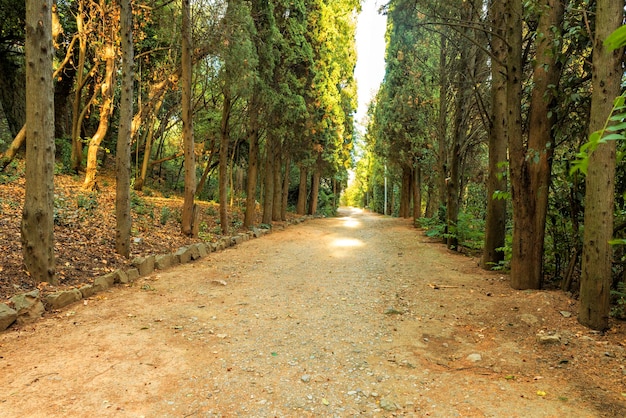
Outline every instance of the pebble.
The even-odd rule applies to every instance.
[[[302,376],[301,379],[302,382],[306,383],[310,382],[311,378],[311,376],[307,374],[306,374]]]
[[[467,356],[466,358],[468,361],[477,362],[481,361],[482,359],[482,355],[477,353],[475,353]]]

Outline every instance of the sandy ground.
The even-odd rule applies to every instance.
[[[344,417],[348,416],[477,417],[626,417],[625,328],[617,326],[610,334],[599,335],[582,328],[575,320],[576,303],[560,292],[520,292],[509,289],[505,276],[480,270],[473,259],[451,253],[410,226],[410,222],[346,209],[337,218],[312,220],[194,262],[144,278],[128,287],[115,289],[48,316],[33,325],[14,328],[0,335],[0,417]]]

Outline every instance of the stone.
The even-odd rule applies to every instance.
[[[140,277],[139,270],[136,268],[131,268],[127,270],[126,269],[126,273],[130,282],[131,282],[139,278]]]
[[[114,277],[114,283],[125,284],[129,283],[129,279],[127,274],[124,270],[119,269],[117,270],[116,270],[112,273]]]
[[[80,291],[83,299],[88,298],[94,295],[96,292],[92,284],[88,284],[79,288],[79,292]]]
[[[311,381],[311,376],[307,374],[306,374],[302,376],[301,377],[301,381],[305,383],[307,383]]]
[[[258,238],[262,236],[262,232],[258,228],[254,228],[253,227],[252,232],[254,238]]]
[[[206,243],[200,243],[196,244],[196,246],[198,249],[199,254],[201,258],[203,258],[207,256],[209,254],[210,250],[210,249]]]
[[[45,310],[43,303],[41,302],[39,289],[30,292],[13,296],[11,299],[14,309],[17,313],[17,323],[21,325],[27,323],[32,322],[40,318],[43,314]]]
[[[190,252],[188,247],[180,247],[176,252],[174,255],[178,260],[180,264],[185,264],[191,261],[191,252]]]
[[[0,331],[4,331],[16,321],[18,316],[16,311],[4,303],[0,303]]]
[[[244,234],[240,234],[241,238],[242,238],[243,242],[245,242],[249,240],[249,237],[247,233],[242,233]]]
[[[218,243],[212,242],[214,243],[210,243],[210,246],[211,252],[215,252],[219,250],[219,248]]]
[[[538,318],[531,314],[525,313],[520,315],[520,321],[524,323],[531,326],[539,322]]]
[[[145,276],[151,274],[154,270],[155,260],[155,256],[151,256],[143,257],[139,257],[135,258],[132,262],[133,266],[134,266],[138,269],[140,276]]]
[[[173,265],[173,261],[175,257],[173,254],[164,254],[156,255],[155,258],[155,268],[159,270],[163,270],[168,268],[172,266]]]
[[[482,355],[477,353],[474,353],[469,355],[465,358],[469,361],[476,362],[478,362],[482,360]]]
[[[197,245],[191,245],[188,247],[190,254],[191,260],[196,260],[200,258],[200,254]]]
[[[243,239],[241,235],[239,235],[231,237],[231,245],[240,245],[242,242],[243,244]]]
[[[379,404],[381,409],[388,411],[393,412],[391,411],[396,411],[398,408],[394,402],[385,398],[381,398]]]
[[[542,344],[549,344],[560,343],[561,339],[560,335],[556,334],[549,335],[541,334],[537,334],[537,341]]]
[[[93,285],[93,289],[95,293],[101,292],[113,286],[115,282],[115,277],[116,277],[115,273],[110,273],[103,276],[95,277]]]
[[[59,309],[76,302],[81,300],[82,296],[81,292],[77,289],[72,289],[65,291],[61,291],[49,294],[45,296],[45,301],[48,306],[52,309]]]

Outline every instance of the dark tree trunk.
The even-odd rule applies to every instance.
[[[298,197],[296,209],[296,213],[299,215],[306,215],[306,209],[308,189],[308,176],[309,176],[307,167],[302,163],[299,168],[300,178],[298,193]]]

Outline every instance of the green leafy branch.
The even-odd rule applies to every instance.
[[[581,146],[580,151],[576,154],[576,158],[573,162],[570,172],[573,173],[579,171],[586,175],[589,161],[589,156],[602,144],[612,140],[626,140],[626,91],[616,98],[615,98],[610,116],[605,122],[603,128],[592,133],[589,137],[589,141]],[[626,26],[622,26],[610,34],[604,42],[605,47],[610,51],[626,46]],[[623,159],[624,153],[618,150],[617,159],[618,163]]]

